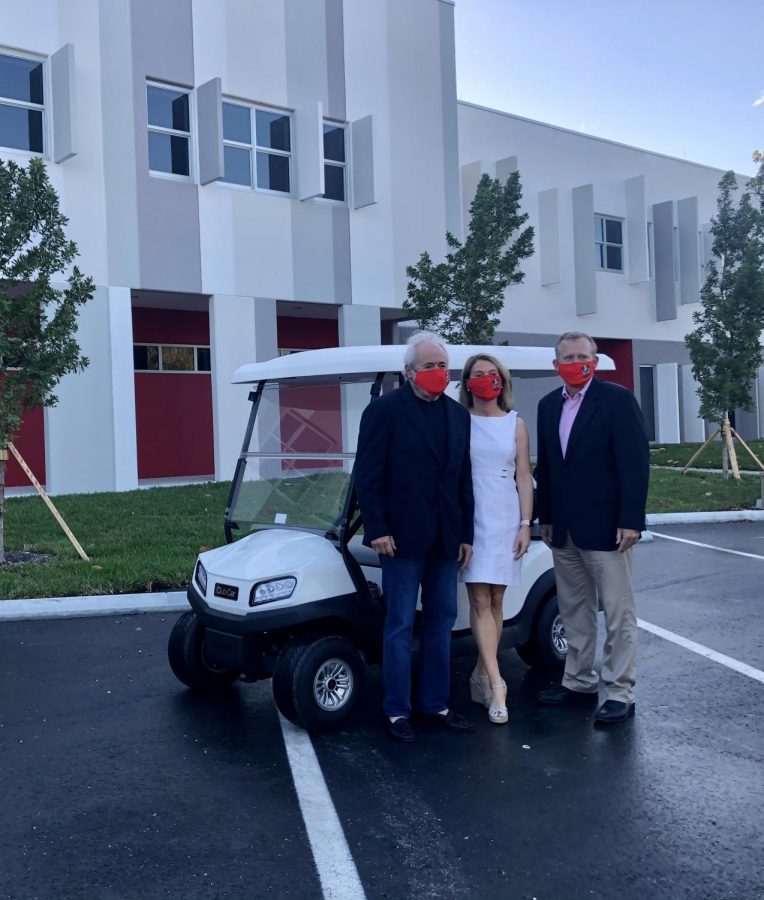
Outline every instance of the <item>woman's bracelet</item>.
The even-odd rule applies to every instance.
[[[521,527],[524,526],[530,527],[531,524],[530,519],[521,519],[520,524]]]

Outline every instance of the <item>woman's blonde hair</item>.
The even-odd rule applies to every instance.
[[[477,361],[483,360],[496,367],[502,381],[502,390],[497,399],[498,407],[507,412],[513,409],[511,377],[506,367],[496,358],[487,354],[480,353],[472,356],[466,361],[461,377],[459,401],[465,408],[470,409],[474,403],[466,383],[470,379],[473,367]]]

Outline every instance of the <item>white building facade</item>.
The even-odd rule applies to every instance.
[[[96,294],[80,313],[79,341],[91,364],[83,374],[63,379],[58,407],[29,413],[17,444],[52,493],[125,489],[170,479],[230,478],[246,416],[246,390],[229,383],[240,364],[312,347],[391,342],[398,338],[407,269],[424,250],[442,258],[447,230],[460,235],[480,172],[502,176],[519,167],[536,240],[536,254],[524,263],[525,283],[510,289],[498,339],[551,345],[559,331],[578,329],[591,332],[617,361],[621,380],[635,390],[660,442],[699,438],[703,433],[683,342],[697,304],[703,260],[709,249],[703,226],[714,212],[719,171],[598,140],[459,102],[456,98],[453,4],[447,0],[38,0],[4,5],[0,29],[0,157],[26,163],[33,154],[43,156],[80,252],[79,266],[96,280]],[[759,410],[737,421],[748,437],[762,434],[763,378],[759,378]],[[529,421],[543,380],[522,398]],[[9,483],[24,483],[11,467]]]

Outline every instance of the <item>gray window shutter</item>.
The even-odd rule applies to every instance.
[[[323,156],[323,106],[320,101],[298,109],[295,114],[295,126],[296,134],[294,144],[296,153],[299,199],[304,200],[323,195],[325,190]]]
[[[573,238],[576,314],[581,316],[597,313],[597,298],[595,264],[593,184],[587,184],[572,188]]]
[[[200,184],[204,185],[223,178],[224,173],[223,129],[222,110],[222,90],[220,78],[214,78],[197,88],[198,151]]]
[[[372,116],[369,115],[352,123],[351,127],[353,203],[355,209],[361,208],[377,202],[375,184],[373,133]]]
[[[50,66],[52,89],[52,110],[53,158],[55,163],[60,163],[75,155],[75,127],[74,104],[75,99],[74,78],[74,48],[72,44],[67,44],[50,56]]]
[[[662,321],[677,319],[676,289],[674,260],[674,220],[673,201],[667,201],[653,205],[653,223],[656,311],[656,321]]]
[[[558,189],[554,188],[540,192],[538,196],[539,207],[538,226],[538,245],[540,260],[540,273],[542,285],[560,283],[559,213],[558,208]]]
[[[699,229],[698,198],[694,196],[688,198],[680,199],[677,204],[678,236],[679,241],[680,297],[682,304],[698,302],[700,298],[700,266],[698,233]]]
[[[626,236],[628,256],[629,284],[637,284],[649,281],[650,276],[645,197],[645,183],[644,176],[639,175],[625,180],[626,224]]]

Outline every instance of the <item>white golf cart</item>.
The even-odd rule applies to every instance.
[[[366,404],[401,384],[404,346],[368,346],[306,351],[239,368],[233,382],[252,385],[251,411],[225,514],[226,545],[199,554],[188,593],[192,610],[181,615],[170,634],[168,651],[171,668],[180,681],[192,689],[207,691],[225,688],[240,678],[249,681],[271,678],[274,700],[284,716],[308,729],[323,729],[341,722],[362,696],[365,664],[380,662],[384,606],[378,557],[361,543],[362,522],[353,487],[352,469],[360,416]],[[557,608],[551,553],[540,540],[534,540],[524,560],[521,585],[507,588],[504,603],[505,645],[514,646],[526,664],[557,668],[564,663],[567,646]],[[452,346],[449,351],[452,379],[458,379],[465,360],[480,349],[500,357],[517,378],[552,374],[549,348]],[[465,635],[470,627],[466,589],[460,584],[455,636]],[[610,359],[602,358],[600,368],[614,368]]]

